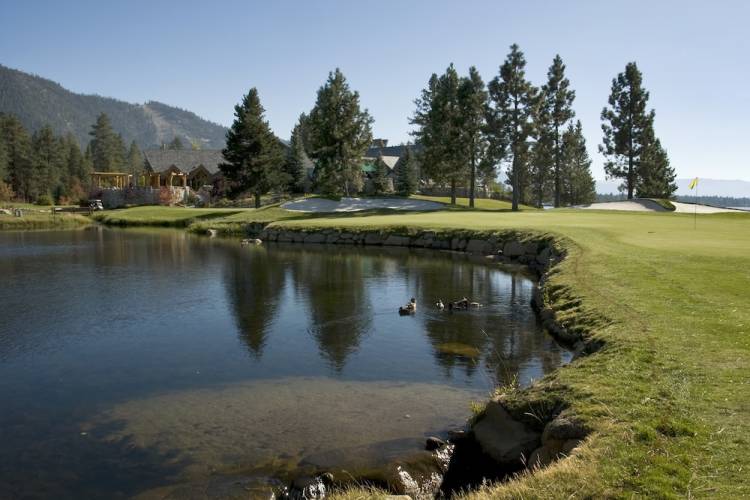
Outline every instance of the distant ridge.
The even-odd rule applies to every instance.
[[[120,133],[128,145],[133,139],[143,149],[153,148],[179,137],[187,149],[194,140],[200,143],[202,148],[217,149],[224,147],[226,128],[218,124],[206,120],[189,111],[154,101],[143,104],[135,104],[97,95],[85,95],[72,92],[53,81],[0,65],[0,112],[16,115],[28,129],[34,131],[49,123],[58,135],[72,132],[84,147],[89,141],[89,132],[98,115],[103,112],[108,115],[116,132]]]
[[[750,198],[750,182],[741,180],[724,180],[705,178],[699,178],[699,190],[698,194],[702,196],[715,196],[739,198]],[[618,181],[606,181],[598,180],[596,183],[596,192],[599,194],[618,194],[617,186],[621,183]],[[678,188],[676,195],[681,196],[687,196],[694,195],[696,191],[691,191],[688,186],[692,179],[677,179],[676,181]]]

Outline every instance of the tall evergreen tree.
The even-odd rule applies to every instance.
[[[119,172],[123,170],[125,163],[125,149],[122,137],[115,133],[111,126],[110,121],[106,114],[102,113],[99,116],[90,133],[91,138],[90,145],[91,159],[94,171],[109,172]]]
[[[316,162],[317,178],[322,190],[330,194],[343,194],[347,196],[359,190],[362,184],[361,159],[372,142],[372,132],[371,127],[373,120],[366,109],[361,110],[359,100],[359,93],[351,90],[342,72],[338,68],[329,74],[326,83],[318,90],[316,104],[305,121],[305,133],[309,142],[309,156]]]
[[[54,132],[50,126],[46,125],[32,135],[32,147],[33,155],[32,166],[33,172],[30,177],[27,192],[32,199],[44,194],[53,195],[58,202],[62,192],[61,177],[66,166],[65,155],[61,141],[55,136]]]
[[[486,117],[488,105],[488,95],[485,89],[485,85],[476,68],[472,66],[469,70],[469,75],[461,80],[458,92],[458,98],[461,116],[462,148],[465,152],[469,171],[469,206],[473,208],[475,204],[475,191],[477,180],[477,170],[480,164],[484,162],[488,148],[486,136]]]
[[[452,63],[440,77],[433,73],[428,83],[428,87],[423,90],[420,97],[415,101],[416,109],[410,123],[419,126],[412,134],[421,146],[419,161],[423,168],[424,174],[436,183],[449,183],[451,203],[455,204],[458,183],[465,180],[468,166],[468,149],[462,147],[462,141],[465,137],[462,130],[462,115],[459,100],[460,79]]]
[[[408,145],[405,149],[404,155],[400,158],[395,167],[395,189],[398,194],[402,196],[409,196],[417,192],[419,181],[416,159],[412,153],[411,149]]]
[[[676,174],[670,163],[668,156],[658,139],[652,139],[647,143],[640,165],[636,191],[638,197],[653,198],[671,198],[677,189],[675,181]]]
[[[32,201],[30,190],[33,183],[31,137],[17,117],[10,115],[0,116],[0,123],[7,153],[7,178],[12,190],[26,201]]]
[[[181,150],[183,149],[183,145],[182,141],[179,136],[174,136],[173,140],[168,143],[167,148],[167,149],[174,150]]]
[[[487,115],[489,137],[491,142],[491,151],[497,161],[511,161],[509,177],[513,189],[512,200],[512,210],[517,211],[523,196],[523,180],[526,176],[525,170],[527,166],[524,160],[529,154],[527,142],[533,131],[534,110],[537,91],[525,77],[525,58],[518,45],[512,44],[510,52],[500,69],[499,75],[492,80],[488,87],[492,104]]]
[[[295,126],[292,132],[289,145],[289,152],[286,158],[284,169],[289,177],[289,182],[288,187],[289,191],[299,193],[304,192],[305,168],[307,157],[304,147],[302,132],[302,116],[299,121]]]
[[[601,113],[603,136],[603,144],[598,148],[607,158],[604,168],[608,178],[622,179],[628,199],[632,199],[636,188],[639,168],[648,142],[653,133],[654,110],[647,111],[648,92],[642,87],[642,75],[634,61],[626,65],[625,71],[612,80],[611,93],[608,100],[609,107],[605,107]]]
[[[3,132],[0,126],[0,182],[8,181],[9,172],[8,167],[9,161],[7,148],[5,144],[5,140]],[[2,118],[0,116],[0,121]]]
[[[391,192],[391,183],[388,176],[389,172],[389,168],[381,158],[378,158],[375,162],[375,170],[372,179],[372,183],[374,194],[379,195],[385,194]]]
[[[90,162],[86,160],[76,138],[72,133],[68,133],[64,140],[64,148],[67,152],[66,157],[65,179],[66,195],[70,200],[79,201],[86,196],[85,187],[89,185],[90,181],[91,167]]]
[[[127,159],[127,172],[133,175],[133,180],[135,181],[144,169],[144,160],[143,155],[141,151],[135,141],[132,141],[128,152]]]
[[[544,140],[539,139],[529,147],[529,159],[528,178],[529,182],[530,198],[537,207],[541,208],[545,200],[549,199],[550,194],[555,192],[555,181],[553,169],[552,170],[554,152],[553,145]]]
[[[265,111],[260,102],[257,89],[252,87],[240,104],[235,106],[235,120],[227,133],[226,146],[222,152],[226,162],[220,165],[221,172],[230,183],[231,193],[236,194],[246,191],[253,193],[255,200],[255,207],[260,208],[261,196],[272,189],[282,187],[287,181],[287,176],[283,171],[284,155],[281,145],[271,130],[264,116]]]
[[[591,160],[588,153],[580,119],[573,126],[572,122],[563,134],[562,141],[563,160],[561,180],[561,203],[567,205],[576,205],[592,203],[596,200],[595,181],[591,173]]]
[[[570,82],[565,76],[565,66],[560,56],[556,55],[547,73],[547,81],[541,90],[541,108],[540,116],[545,118],[540,124],[538,132],[540,141],[548,143],[543,146],[551,153],[554,184],[554,207],[561,207],[562,189],[562,169],[563,165],[562,136],[568,123],[575,115],[572,106],[576,93],[570,89]]]

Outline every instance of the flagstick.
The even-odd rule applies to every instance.
[[[698,190],[698,186],[697,182],[695,186],[696,192],[695,196],[694,213],[694,230],[697,229],[697,206]]]

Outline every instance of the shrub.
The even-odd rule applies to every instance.
[[[53,201],[51,196],[49,194],[45,193],[38,196],[36,200],[36,204],[42,206],[49,206],[53,205]]]
[[[15,194],[9,185],[4,182],[0,179],[0,201],[10,201],[15,198]]]

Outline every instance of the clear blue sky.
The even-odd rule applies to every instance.
[[[375,119],[374,134],[396,143],[407,140],[414,100],[432,72],[442,72],[451,61],[463,73],[476,64],[486,82],[495,76],[513,41],[527,54],[527,75],[539,86],[555,53],[560,53],[568,67],[568,75],[577,94],[575,109],[584,126],[596,178],[604,178],[597,146],[601,140],[599,113],[606,102],[612,78],[630,61],[638,61],[656,113],[656,129],[680,177],[696,176],[750,180],[747,149],[750,109],[750,1],[583,1],[575,2],[431,1],[278,1],[268,2],[66,1],[0,0],[0,63],[55,80],[73,91],[106,95],[133,102],[156,100],[188,109],[226,126],[232,121],[233,106],[251,86],[257,87],[275,133],[287,138],[298,115],[312,107],[316,91],[332,68],[340,67]]]

